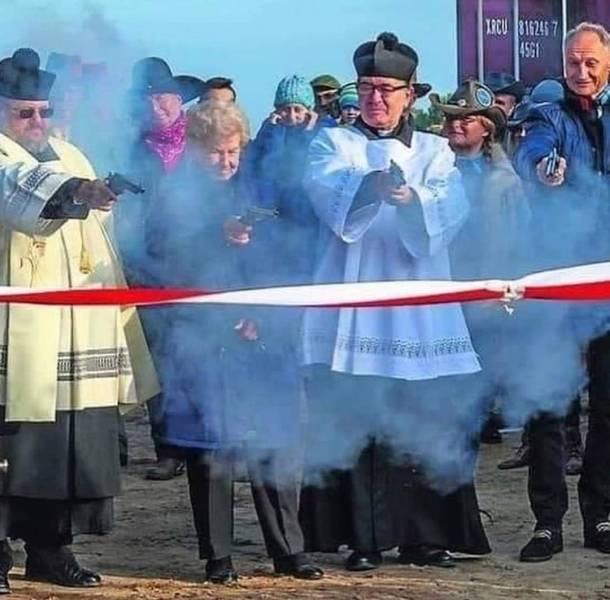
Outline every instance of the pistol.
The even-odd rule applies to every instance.
[[[389,173],[391,177],[392,181],[394,187],[400,187],[406,185],[406,180],[402,168],[393,160],[390,161]]]
[[[277,208],[270,209],[257,206],[249,206],[246,210],[244,215],[239,218],[240,222],[246,225],[252,226],[259,222],[272,218],[276,218],[279,216],[279,212]]]
[[[556,174],[557,170],[559,166],[559,155],[557,149],[554,147],[553,149],[547,157],[547,163],[546,167],[545,174],[547,178],[551,177]]]
[[[110,172],[104,181],[107,187],[117,196],[122,194],[127,191],[133,194],[145,194],[145,189],[139,185],[133,182],[120,173]]]

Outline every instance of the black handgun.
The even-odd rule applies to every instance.
[[[257,206],[248,206],[245,213],[239,219],[243,224],[251,226],[261,221],[271,218],[275,218],[279,216],[279,212],[277,208],[269,209]]]
[[[400,187],[406,185],[406,180],[402,168],[393,160],[390,161],[389,173],[391,177],[392,181],[394,187]]]
[[[547,157],[547,162],[545,172],[546,177],[549,178],[556,174],[559,166],[559,162],[560,158],[557,149],[554,147]]]
[[[104,181],[107,187],[117,196],[122,194],[127,191],[133,194],[145,194],[145,189],[139,185],[133,182],[120,173],[110,172]]]

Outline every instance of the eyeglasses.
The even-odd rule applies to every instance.
[[[50,107],[38,109],[34,108],[14,109],[13,113],[17,114],[19,118],[24,120],[31,119],[36,112],[42,119],[50,118],[54,113],[54,109]]]
[[[358,92],[362,95],[365,96],[371,95],[376,89],[383,98],[387,98],[397,91],[411,87],[407,84],[401,86],[381,85],[376,85],[371,83],[365,82],[358,82],[357,87]]]

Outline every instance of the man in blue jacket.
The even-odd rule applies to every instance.
[[[583,23],[568,33],[565,43],[565,99],[560,103],[548,103],[533,109],[525,124],[526,134],[514,157],[516,169],[535,193],[532,199],[534,218],[540,225],[537,267],[551,268],[609,259],[608,227],[610,220],[610,97],[610,34],[600,25]],[[606,333],[590,342],[587,353],[590,399],[590,422],[579,489],[579,498],[583,520],[585,546],[610,554],[610,524],[607,519],[610,508],[610,348],[610,335]],[[563,516],[568,506],[563,464],[564,443],[560,417],[543,414],[532,423],[529,486],[530,502],[537,521],[534,536],[521,552],[521,561],[534,562],[548,560],[563,548],[561,529]],[[569,320],[576,339],[586,343],[593,335],[590,306]],[[554,150],[559,158],[555,162],[550,159]]]

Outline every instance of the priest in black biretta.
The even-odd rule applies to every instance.
[[[306,449],[306,472],[318,476],[315,484],[303,488],[300,517],[308,552],[335,552],[344,544],[353,550],[346,563],[347,570],[364,571],[380,567],[383,551],[399,546],[401,562],[447,567],[455,565],[449,551],[484,554],[490,551],[481,522],[472,477],[473,467],[470,435],[451,413],[450,400],[463,394],[457,388],[478,366],[470,342],[457,352],[429,352],[425,348],[440,347],[453,324],[467,333],[456,314],[429,317],[443,323],[434,333],[415,316],[377,311],[372,317],[356,308],[326,319],[313,309],[305,312],[303,328],[304,363],[311,368],[307,384],[309,433]],[[407,272],[422,277],[419,260],[438,260],[447,246],[431,251],[424,257],[399,241],[405,232],[400,216],[420,235],[427,236],[417,212],[427,210],[433,193],[438,212],[451,205],[450,197],[418,183],[434,168],[448,189],[455,159],[444,139],[430,133],[414,131],[408,119],[408,107],[425,88],[414,89],[419,60],[416,51],[391,33],[383,33],[358,47],[353,56],[361,114],[352,126],[323,129],[310,145],[309,197],[324,224],[329,226],[329,238],[319,244],[315,281],[321,283],[337,282],[340,272],[348,282],[392,280]],[[416,430],[438,432],[455,448],[454,437],[464,446],[463,477],[451,478],[444,496],[429,484],[439,474],[430,472],[424,450],[404,437]],[[363,215],[357,227],[344,229],[334,215]],[[440,419],[434,399],[441,404],[448,432],[438,426]],[[381,167],[369,157],[381,157],[390,167]],[[446,279],[450,269],[439,266],[436,272]],[[338,467],[320,475],[320,465]],[[431,448],[442,440],[430,439]],[[367,173],[356,179],[355,171]],[[333,211],[324,208],[332,201]]]

